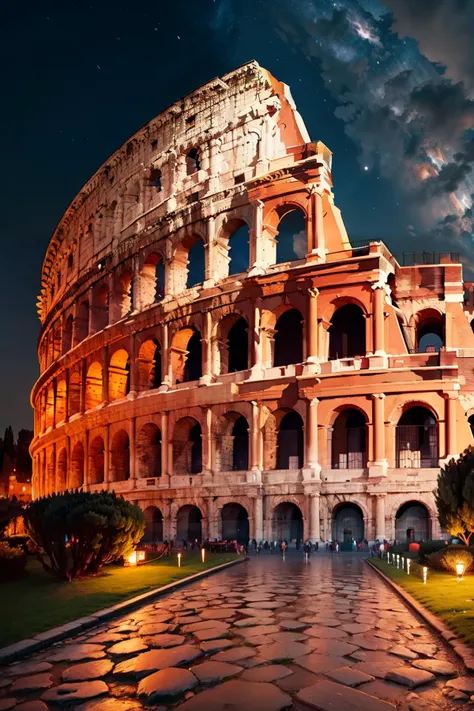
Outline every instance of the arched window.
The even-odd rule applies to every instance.
[[[249,537],[249,520],[247,510],[241,505],[237,503],[229,503],[224,505],[221,511],[222,540],[232,541],[236,541],[240,544],[248,545]]]
[[[427,408],[419,406],[412,406],[399,419],[396,429],[397,459],[397,467],[406,468],[436,468],[438,464],[438,429],[435,417]]]
[[[104,480],[104,442],[102,436],[97,436],[89,443],[89,476],[91,484],[101,484]]]
[[[138,476],[141,478],[152,478],[161,476],[161,454],[162,442],[160,429],[153,423],[147,423],[138,432],[136,445],[138,469]]]
[[[418,352],[439,352],[444,345],[444,316],[434,309],[426,309],[416,314],[416,342]]]
[[[147,306],[162,300],[165,294],[165,279],[164,264],[160,255],[156,253],[152,253],[147,258],[143,266],[140,277],[140,300],[142,306]]]
[[[395,522],[395,539],[397,543],[412,542],[421,542],[431,539],[430,524],[430,517],[427,509],[425,505],[416,501],[411,501],[402,505],[397,512]]]
[[[66,319],[63,331],[62,350],[63,354],[67,353],[71,348],[72,344],[73,328],[73,317],[70,313]]]
[[[228,360],[228,372],[236,372],[248,369],[249,352],[248,335],[248,325],[244,318],[239,318],[229,330],[227,342]]]
[[[81,442],[77,442],[73,449],[71,457],[70,488],[74,489],[83,487],[84,477],[84,448]]]
[[[277,469],[298,469],[303,466],[304,456],[303,422],[301,416],[295,411],[289,411],[281,419],[277,437]]]
[[[232,429],[233,446],[232,451],[232,469],[235,471],[244,471],[248,470],[249,460],[249,432],[247,420],[241,415],[235,422]]]
[[[303,515],[301,509],[295,504],[288,502],[283,502],[275,507],[272,516],[272,539],[278,541],[285,541],[289,543],[293,541],[302,541],[304,530],[303,521]]]
[[[366,323],[363,311],[360,307],[354,304],[346,304],[335,311],[331,319],[331,325],[329,328],[329,359],[332,360],[366,355]]]
[[[63,422],[66,418],[66,407],[67,403],[66,396],[66,382],[64,378],[58,381],[56,391],[56,424]]]
[[[174,474],[199,474],[202,470],[202,436],[201,427],[197,421],[190,417],[186,417],[176,422],[173,434],[173,470]]]
[[[199,239],[190,247],[188,254],[188,260],[187,273],[186,288],[190,288],[205,281],[205,250],[203,241]]]
[[[102,367],[99,362],[94,362],[89,366],[86,377],[85,398],[85,409],[88,410],[99,406],[103,400],[102,394],[103,380]]]
[[[111,454],[111,481],[116,482],[128,480],[130,475],[130,457],[129,436],[125,430],[120,430],[115,433],[112,439]]]
[[[94,287],[92,301],[92,328],[94,332],[98,332],[104,329],[108,325],[109,319],[109,293],[108,286],[104,283],[100,283]]]
[[[130,385],[130,362],[128,354],[124,349],[120,349],[113,354],[110,360],[109,367],[109,400],[112,401],[123,398],[129,393]]]
[[[81,380],[80,375],[78,371],[73,371],[70,376],[69,385],[68,403],[69,409],[68,416],[70,417],[75,414],[79,413],[80,408],[81,386]]]
[[[140,347],[138,359],[138,372],[139,386],[140,390],[154,389],[160,387],[162,381],[161,368],[161,349],[159,343],[154,340],[146,340]]]
[[[132,307],[132,275],[130,271],[126,270],[116,277],[113,296],[112,294],[109,307],[111,316],[111,322],[113,323],[125,317],[130,311]]]
[[[200,170],[200,151],[196,148],[192,148],[188,153],[186,157],[186,167],[187,175],[191,175],[195,173]]]
[[[53,328],[53,361],[59,358],[61,354],[61,339],[62,341],[61,332],[61,326],[58,321]]]
[[[160,509],[154,506],[149,506],[144,510],[145,524],[145,529],[143,537],[143,542],[153,544],[163,541],[163,517]]]
[[[278,318],[275,328],[276,331],[274,339],[274,366],[284,366],[303,362],[303,340],[302,317],[300,312],[296,309],[291,309],[286,311]]]
[[[202,539],[202,516],[201,512],[197,506],[189,505],[185,505],[178,510],[177,515],[177,540],[181,542],[182,540],[189,541],[193,541],[197,540],[199,543]]]
[[[202,354],[200,333],[195,330],[187,345],[187,355],[184,369],[183,382],[198,380],[202,375]]]
[[[277,244],[276,251],[276,263],[278,264],[299,259],[304,258],[307,252],[307,244],[306,221],[303,211],[299,209],[294,209],[284,213],[278,225],[278,231],[276,239]]]
[[[228,244],[229,250],[228,254],[229,260],[229,269],[228,274],[233,275],[248,271],[249,265],[249,229],[247,224],[242,223],[232,231],[230,235]]]
[[[58,455],[56,471],[56,483],[55,490],[59,492],[64,492],[68,486],[67,481],[68,464],[67,461],[67,452],[65,448],[62,448]]]
[[[54,388],[52,382],[48,387],[46,393],[46,424],[45,422],[46,429],[54,426],[55,405],[54,392]]]
[[[236,412],[227,412],[221,420],[220,430],[216,440],[216,463],[218,471],[247,471],[249,464],[249,429],[247,420]]]
[[[77,344],[84,340],[88,336],[89,332],[89,306],[88,302],[81,302],[77,307],[76,314],[74,322],[74,336],[75,344]]]
[[[364,416],[360,411],[353,409],[345,409],[337,417],[333,426],[332,439],[332,468],[337,469],[357,469],[364,468],[367,463],[367,433],[366,420]]]
[[[350,503],[340,505],[335,508],[333,513],[332,534],[333,541],[337,541],[339,543],[341,550],[350,551],[354,550],[354,541],[359,542],[364,540],[365,536],[364,518],[361,509],[357,504]]]

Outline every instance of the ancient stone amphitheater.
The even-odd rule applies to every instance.
[[[38,305],[41,324],[38,351],[41,371],[32,393],[35,420],[33,494],[37,496],[74,487],[96,490],[109,487],[146,510],[146,540],[181,537],[338,540],[346,547],[363,538],[421,539],[439,533],[432,492],[440,463],[472,442],[469,419],[473,406],[474,335],[471,330],[472,294],[462,280],[461,266],[447,254],[421,265],[401,266],[381,241],[352,247],[332,193],[331,152],[321,142],[311,142],[288,88],[253,61],[220,78],[213,80],[165,110],[131,138],[92,177],[67,209],[46,250]]]

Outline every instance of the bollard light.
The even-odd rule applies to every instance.
[[[410,574],[410,568],[411,560],[409,559],[407,559],[406,564],[406,571],[409,576]]]
[[[426,584],[427,580],[428,569],[427,567],[423,567],[423,583]]]
[[[396,563],[397,569],[399,569],[400,557],[398,553],[396,556]]]
[[[128,566],[136,566],[137,564],[137,551],[135,550],[128,556],[127,561]]]
[[[178,563],[178,567],[181,567],[181,558],[182,554],[179,552],[177,555]]]
[[[465,564],[464,564],[460,562],[456,564],[455,569],[456,567],[457,580],[459,581],[463,580],[463,577],[465,569]]]
[[[205,563],[205,550],[203,547],[201,550],[201,555],[202,563]]]
[[[390,561],[391,553],[389,552],[387,552],[387,561],[389,565],[391,561],[391,559]]]
[[[146,554],[145,550],[139,550],[138,553],[137,561],[140,562],[144,562],[146,559]]]

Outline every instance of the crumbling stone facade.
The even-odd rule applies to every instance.
[[[48,247],[43,266],[39,313],[42,323],[38,349],[41,373],[32,393],[36,433],[32,444],[34,496],[78,486],[91,490],[111,487],[147,510],[147,538],[203,537],[347,539],[424,538],[439,534],[433,496],[439,464],[473,442],[468,419],[474,411],[474,336],[470,327],[473,305],[465,302],[461,265],[452,262],[402,268],[381,241],[353,249],[333,197],[330,150],[320,142],[311,142],[288,89],[254,61],[212,81],[170,107],[138,132],[97,171],[66,211]]]

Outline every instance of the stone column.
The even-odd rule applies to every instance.
[[[89,470],[89,431],[90,430],[86,429],[84,435],[85,439],[84,464],[84,472],[83,476],[84,482],[84,488],[88,488],[90,483]]]
[[[373,412],[372,416],[373,426],[373,445],[372,458],[368,465],[370,476],[386,476],[388,463],[385,454],[385,428],[384,405],[385,394],[372,394],[373,408]]]
[[[320,541],[320,493],[313,493],[310,498],[310,538],[313,544]]]
[[[103,371],[102,372],[102,402],[105,406],[109,401],[109,365],[108,346],[104,346],[102,350]]]
[[[212,370],[212,320],[211,311],[204,312],[204,334],[201,340],[203,361],[203,374],[199,381],[199,385],[207,385],[211,383],[213,375]]]
[[[219,536],[216,530],[216,521],[214,520],[215,514],[214,499],[215,498],[211,496],[206,499],[207,507],[208,529],[208,536],[211,541]]]
[[[249,277],[260,275],[265,273],[265,264],[263,246],[262,242],[263,238],[263,211],[264,203],[258,200],[253,203],[253,215],[252,228],[250,232],[250,239],[249,262],[250,266]]]
[[[252,409],[252,417],[250,431],[250,467],[251,471],[258,472],[260,471],[260,445],[261,435],[259,425],[259,406],[257,401],[251,401]]]
[[[110,479],[109,475],[110,471],[110,425],[106,423],[104,434],[104,484],[108,485]]]
[[[162,444],[161,449],[161,473],[163,477],[169,474],[168,467],[168,442],[169,432],[168,434],[169,426],[169,411],[163,411],[161,417],[161,440]]]
[[[53,390],[53,421],[52,425],[53,429],[56,427],[57,417],[57,381],[58,380],[54,379],[52,384]]]
[[[306,467],[314,472],[316,472],[319,478],[321,468],[319,464],[318,455],[318,407],[319,401],[316,397],[308,401],[307,412],[307,421],[305,430],[306,434]]]
[[[446,457],[449,458],[458,456],[457,436],[457,412],[458,392],[450,392],[445,394],[446,406],[446,425],[445,429],[446,433]]]
[[[162,329],[162,379],[160,389],[162,391],[168,390],[171,384],[170,373],[169,371],[171,362],[169,342],[169,328],[168,324],[163,324]]]
[[[202,434],[203,439],[202,458],[202,471],[203,475],[212,475],[212,411],[210,407],[203,407],[202,410],[204,416],[203,420],[205,424],[204,430]]]
[[[385,494],[376,494],[376,524],[375,539],[383,539],[386,537],[385,528]]]
[[[207,239],[204,243],[205,261],[205,280],[203,284],[203,288],[210,288],[214,286],[216,279],[214,271],[215,259],[215,255],[214,250],[216,249],[215,236],[215,216],[212,215],[207,218]]]
[[[313,248],[312,252],[318,255],[323,260],[325,259],[326,251],[324,228],[323,195],[319,192],[314,192],[314,217],[313,221],[314,237]]]
[[[373,293],[372,311],[373,313],[373,351],[374,355],[385,355],[384,318],[385,290],[385,284],[381,282],[372,285]]]
[[[129,449],[129,456],[130,488],[135,489],[136,487],[136,418],[131,416],[130,421],[130,426]]]
[[[261,322],[260,299],[256,299],[253,311],[253,322],[251,332],[252,341],[249,345],[251,352],[251,378],[261,379],[263,373],[262,350],[262,337]]]
[[[137,360],[135,351],[136,349],[135,338],[135,334],[131,333],[129,338],[129,342],[130,374],[130,395],[136,396],[137,392]]]
[[[94,333],[93,327],[94,317],[94,308],[93,289],[92,285],[88,290],[88,301],[89,305],[88,318],[88,333],[89,335]]]
[[[87,373],[86,366],[86,358],[82,358],[80,366],[81,379],[80,386],[81,390],[80,391],[80,415],[84,414],[85,410],[86,385],[86,377]]]
[[[257,541],[261,541],[264,537],[263,514],[263,499],[262,492],[258,491],[256,497],[254,501],[254,536]]]
[[[309,295],[308,310],[308,315],[306,332],[307,342],[307,354],[306,361],[309,363],[318,363],[318,341],[317,298],[319,294],[319,290],[315,288],[310,288],[307,290]]]

